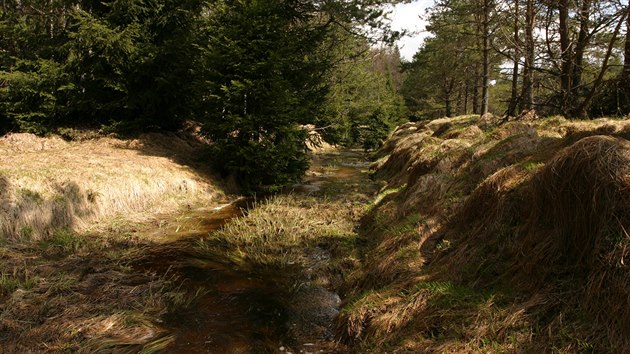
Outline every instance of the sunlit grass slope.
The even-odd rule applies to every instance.
[[[191,132],[148,134],[132,140],[123,140],[107,137],[68,142],[56,137],[42,138],[27,134],[10,134],[0,139],[0,353],[48,353],[81,352],[150,353],[165,348],[173,339],[163,324],[163,315],[189,305],[197,293],[182,286],[182,281],[174,272],[163,274],[134,266],[134,262],[147,253],[166,224],[175,224],[178,230],[189,208],[216,204],[222,193],[199,157],[208,147]]]
[[[103,138],[74,142],[67,142],[59,138],[42,138],[27,134],[11,134],[0,138],[0,238],[9,239],[38,240],[47,238],[57,229],[84,230],[95,222],[123,215],[127,219],[141,219],[159,213],[173,211],[183,206],[210,200],[220,193],[208,178],[203,178],[199,171],[187,166],[199,152],[202,144],[173,134],[149,134],[134,140],[121,140],[113,138]]]
[[[339,322],[342,335],[362,352],[630,352],[630,157],[630,121],[604,120],[571,122],[559,117],[505,123],[468,116],[423,123],[409,123],[400,127],[377,154],[374,175],[387,181],[377,206],[363,219],[359,237],[363,242],[361,269],[353,274],[348,284],[349,296]]]

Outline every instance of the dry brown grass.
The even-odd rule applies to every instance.
[[[184,300],[185,292],[178,289],[178,282],[176,278],[134,271],[126,265],[127,260],[119,244],[108,246],[103,242],[93,241],[85,244],[78,250],[59,252],[50,255],[45,251],[61,245],[4,248],[10,251],[3,256],[1,271],[5,278],[0,283],[0,327],[0,337],[3,353],[54,353],[70,351],[75,352],[133,352],[161,348],[168,344],[169,338],[166,332],[157,321],[168,309],[177,306]],[[8,279],[16,283],[14,287],[7,288]],[[132,243],[124,246],[134,249]]]
[[[352,242],[355,237],[353,228],[364,206],[347,200],[341,201],[322,200],[316,197],[289,195],[280,195],[254,205],[244,218],[235,219],[213,234],[208,241],[219,240],[225,244],[225,252],[240,266],[284,267],[309,261],[303,258],[305,249],[314,248],[320,243],[345,242]],[[203,252],[205,247],[201,246]]]
[[[532,268],[538,263],[561,265],[571,267],[592,267],[597,260],[598,253],[609,244],[624,238],[623,230],[630,225],[630,142],[624,139],[607,136],[594,136],[585,138],[562,150],[537,173],[533,179],[528,191],[531,196],[530,213],[527,217],[524,232],[527,236],[524,253],[532,256],[526,261]],[[562,259],[554,259],[549,257],[562,257]]]
[[[399,157],[396,164],[381,164],[376,167],[394,171],[376,171],[376,176],[390,176],[405,188],[387,196],[365,218],[360,234],[366,241],[362,269],[353,275],[349,300],[340,319],[340,333],[349,340],[357,341],[357,351],[371,352],[378,348],[414,352],[593,352],[624,352],[630,350],[630,270],[627,266],[630,242],[630,164],[629,121],[601,120],[593,122],[569,122],[561,118],[542,119],[531,122],[512,122],[498,126],[483,124],[483,136],[465,116],[446,128],[447,120],[427,124],[439,132],[430,144],[405,145],[402,138],[388,146],[389,159]],[[461,126],[466,120],[471,127]]]
[[[426,130],[410,127],[405,129],[395,131],[391,139],[395,139],[393,146],[386,142],[384,146],[377,152],[377,156],[384,155],[374,163],[371,168],[375,172],[373,177],[388,180],[389,187],[396,187],[406,183],[406,173],[414,161],[419,149],[426,145],[430,145],[438,139],[431,138],[431,134]]]
[[[189,132],[163,134],[148,134],[133,140],[122,140],[106,137],[89,140],[69,142],[54,137],[42,138],[27,134],[11,134],[0,139],[0,353],[114,352],[118,353],[153,352],[165,348],[173,339],[161,325],[160,318],[167,312],[187,304],[193,294],[180,286],[181,281],[170,272],[156,274],[132,267],[133,261],[156,241],[164,224],[173,223],[187,232],[196,226],[184,223],[180,213],[198,205],[216,204],[222,193],[207,169],[197,159],[207,145]]]
[[[195,154],[199,153],[201,146],[174,135],[147,135],[135,140],[125,141],[112,138],[104,138],[79,142],[66,142],[58,138],[41,138],[26,134],[11,134],[0,139],[0,231],[4,239],[40,240],[49,237],[56,229],[69,228],[76,230],[84,230],[96,221],[110,219],[118,215],[124,215],[126,219],[145,219],[149,215],[175,211],[183,205],[206,202],[219,196],[219,190],[207,177],[192,168],[182,165],[183,160],[192,161]]]

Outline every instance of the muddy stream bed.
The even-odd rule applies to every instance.
[[[341,303],[339,296],[332,290],[313,284],[310,279],[309,271],[298,266],[275,269],[257,269],[253,267],[236,266],[221,256],[218,245],[215,259],[206,255],[201,257],[194,250],[199,241],[234,218],[246,216],[247,210],[255,204],[251,200],[239,199],[219,207],[208,209],[193,210],[186,217],[187,227],[183,231],[180,226],[161,228],[160,244],[150,249],[147,256],[134,267],[143,271],[175,276],[187,290],[198,294],[188,307],[165,316],[163,325],[174,339],[164,352],[174,353],[334,353],[342,351],[342,347],[336,342],[333,325]],[[371,183],[367,176],[368,162],[364,153],[358,150],[343,150],[315,156],[304,182],[294,186],[284,193],[329,198],[331,191],[326,189],[333,183],[338,187],[331,193],[342,193],[368,187]],[[318,263],[325,263],[328,256],[324,250],[309,250],[309,257],[316,257]]]

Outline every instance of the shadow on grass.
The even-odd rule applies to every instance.
[[[238,193],[238,187],[232,182],[221,179],[218,174],[213,171],[211,167],[213,157],[210,143],[199,137],[193,130],[188,129],[183,131],[177,132],[144,133],[133,139],[123,141],[117,145],[118,148],[136,151],[141,155],[147,156],[167,158],[177,164],[190,168],[193,172],[206,181],[218,186],[227,192],[232,193]]]
[[[10,180],[5,175],[0,175],[0,222],[2,234],[5,239],[36,240],[48,237],[56,230],[63,228],[72,229],[76,224],[77,220],[88,218],[94,214],[94,195],[89,191],[82,190],[77,183],[69,181],[53,185],[55,192],[51,198],[45,198],[38,192],[23,188],[19,189],[13,188]]]

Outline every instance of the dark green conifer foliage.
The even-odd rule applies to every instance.
[[[319,124],[328,98],[329,74],[339,58],[333,49],[341,42],[336,37],[341,31],[347,36],[365,35],[376,27],[381,38],[395,38],[396,34],[383,28],[382,5],[391,1],[379,0],[336,0],[321,2],[286,0],[3,0],[0,5],[0,133],[14,130],[45,134],[65,127],[96,128],[122,133],[134,133],[154,129],[177,129],[186,118],[203,122],[205,131],[212,140],[215,151],[212,161],[221,173],[234,176],[246,192],[273,191],[299,180],[308,166],[305,142],[308,133],[301,128],[304,124]],[[376,100],[367,110],[355,105],[358,113],[354,128],[363,130],[355,142],[364,141],[369,147],[377,143],[384,130],[371,122],[392,116],[389,108],[377,114],[376,106],[387,101]]]
[[[67,84],[67,78],[63,70],[62,61],[64,57],[62,46],[67,40],[65,29],[68,23],[65,5],[61,2],[53,2],[34,0],[26,2],[8,0],[1,3],[0,10],[0,113],[0,117],[4,119],[0,126],[4,131],[14,129],[37,132],[42,132],[42,125],[54,119],[60,106],[64,106],[58,97]]]
[[[406,120],[408,115],[402,95],[399,94],[396,80],[393,76],[400,73],[400,57],[395,48],[371,49],[365,40],[353,38],[346,38],[346,45],[338,48],[337,56],[343,61],[332,70],[329,78],[330,84],[330,89],[326,98],[324,110],[318,118],[317,126],[326,127],[320,131],[326,140],[333,143],[347,145],[361,145],[367,150],[377,148],[385,139],[393,128]]]
[[[63,126],[98,127],[103,125],[133,130],[142,130],[148,127],[173,128],[190,115],[194,70],[196,32],[201,4],[198,0],[136,0],[47,2],[42,1],[14,2],[7,0],[3,4],[0,16],[0,43],[5,50],[0,51],[0,109],[6,120],[3,126],[39,133]]]
[[[205,102],[207,120],[204,128],[214,142],[215,153],[214,160],[215,166],[226,175],[232,175],[246,191],[273,191],[284,185],[297,181],[308,167],[305,142],[307,134],[298,124],[311,122],[319,110],[325,91],[320,78],[327,69],[328,64],[318,51],[319,46],[326,33],[313,19],[310,12],[301,3],[279,0],[227,0],[213,4],[212,15],[208,24],[208,42],[205,51],[209,70],[206,83],[208,95]]]
[[[70,35],[68,69],[72,73],[75,92],[70,106],[73,110],[71,116],[78,120],[88,120],[95,123],[110,125],[114,124],[125,130],[140,130],[150,128],[176,128],[182,120],[188,118],[192,107],[190,100],[194,98],[192,91],[193,67],[195,52],[194,43],[200,5],[197,1],[173,1],[118,0],[105,4],[103,9],[90,13],[78,10],[75,14],[76,22]]]

